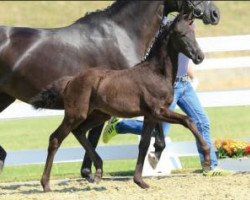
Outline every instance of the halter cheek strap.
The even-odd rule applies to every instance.
[[[178,11],[182,11],[183,9],[183,2],[185,1],[181,1],[177,0],[174,2],[176,2],[176,6]]]

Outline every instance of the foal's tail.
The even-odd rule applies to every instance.
[[[43,90],[31,99],[29,103],[36,109],[42,108],[53,109],[62,109],[64,108],[63,99],[63,92],[67,84],[72,78],[73,77],[67,76],[56,81],[51,84],[45,89]]]

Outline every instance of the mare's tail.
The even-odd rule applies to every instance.
[[[63,92],[67,84],[72,78],[73,77],[67,76],[66,76],[54,82],[31,99],[29,103],[36,109],[42,108],[53,109],[62,109],[64,108],[63,101]]]

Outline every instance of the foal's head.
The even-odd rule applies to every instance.
[[[182,53],[191,59],[196,64],[198,64],[202,62],[204,58],[204,55],[197,42],[195,36],[194,30],[190,16],[186,15],[178,15],[174,21],[169,28],[170,30],[169,41],[172,47],[174,48],[175,52],[180,52]]]

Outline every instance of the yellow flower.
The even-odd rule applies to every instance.
[[[217,149],[221,148],[222,144],[222,140],[218,139],[219,140],[215,140],[215,146]]]
[[[231,157],[232,156],[240,150],[244,150],[248,145],[249,147],[249,144],[247,142],[234,140],[230,139],[224,139],[226,140],[218,139],[215,141],[215,145],[217,149],[224,149],[228,155],[229,156]]]
[[[230,157],[233,153],[233,152],[231,148],[227,145],[223,146],[223,147]]]

